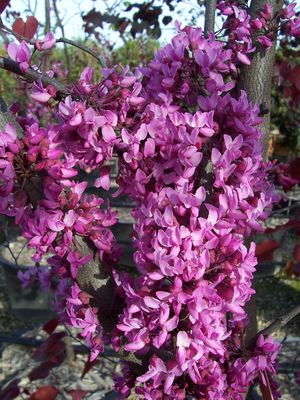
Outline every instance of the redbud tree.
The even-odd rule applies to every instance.
[[[34,280],[53,293],[54,307],[62,323],[74,328],[90,348],[90,361],[96,360],[108,345],[119,354],[123,366],[122,375],[115,377],[114,389],[122,400],[133,393],[140,399],[186,399],[243,400],[250,387],[258,380],[267,398],[279,398],[278,386],[273,378],[279,346],[269,334],[299,312],[299,307],[256,335],[254,319],[245,311],[254,293],[252,282],[257,263],[252,233],[263,230],[262,225],[278,198],[274,189],[274,164],[265,160],[264,151],[269,125],[271,79],[278,29],[294,38],[300,35],[300,17],[296,14],[294,2],[283,7],[283,1],[252,0],[251,4],[232,0],[212,1],[206,3],[205,28],[177,25],[177,35],[156,53],[150,64],[131,70],[125,66],[85,68],[76,82],[67,86],[55,78],[55,71],[33,63],[33,53],[47,51],[55,46],[57,40],[51,31],[41,40],[34,39],[35,31],[27,32],[32,23],[19,22],[12,30],[2,24],[1,30],[16,37],[7,47],[8,57],[0,57],[0,66],[24,78],[29,98],[43,107],[43,125],[32,107],[22,116],[15,106],[9,109],[1,100],[0,137],[0,213],[14,218],[28,244],[35,252],[33,258],[36,266],[19,275],[25,286]],[[109,190],[111,185],[108,162],[116,154],[119,160],[118,189],[113,196],[126,195],[137,204],[131,213],[134,219],[132,242],[135,266],[131,274],[118,268],[123,252],[110,229],[118,222],[118,215],[102,197],[86,194],[87,182],[78,179],[80,170],[96,172],[95,187]],[[217,9],[225,18],[222,29],[214,34],[214,18]],[[43,256],[48,256],[48,268],[39,265]],[[101,64],[101,55],[94,54]],[[71,41],[63,41],[68,44],[79,45]]]

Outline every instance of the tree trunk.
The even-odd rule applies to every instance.
[[[217,0],[206,0],[205,3],[205,19],[204,34],[207,35],[209,31],[210,32],[214,32],[215,20],[216,6]]]
[[[253,18],[259,17],[259,11],[263,8],[265,4],[269,3],[273,12],[275,38],[273,46],[269,49],[265,49],[258,43],[256,51],[253,54],[250,66],[244,64],[240,69],[240,77],[237,86],[238,95],[243,89],[247,93],[249,100],[254,104],[259,104],[262,114],[264,118],[264,122],[261,128],[264,134],[263,139],[265,154],[266,154],[269,133],[270,125],[271,86],[272,84],[272,78],[275,55],[278,24],[278,16],[283,6],[283,0],[251,0],[250,13]]]
[[[266,3],[269,3],[273,12],[275,39],[272,47],[268,49],[264,49],[258,42],[256,50],[253,54],[250,65],[243,65],[240,69],[240,76],[237,85],[237,96],[242,90],[246,92],[251,103],[259,105],[264,121],[260,128],[263,133],[264,156],[266,157],[267,152],[270,123],[271,92],[273,69],[275,57],[278,23],[278,16],[283,6],[283,0],[251,0],[250,13],[253,19],[259,17],[259,13]],[[245,344],[247,348],[253,341],[256,336],[258,328],[257,325],[257,311],[256,307],[255,296],[252,297],[246,306],[246,311],[248,315],[249,321],[246,332]],[[246,396],[247,400],[250,397],[253,387],[252,386]]]

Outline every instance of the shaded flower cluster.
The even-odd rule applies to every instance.
[[[64,154],[59,144],[55,143],[52,139],[56,132],[55,128],[43,129],[34,123],[25,127],[25,135],[21,140],[17,139],[15,128],[11,125],[7,125],[5,131],[1,131],[1,144],[0,148],[1,162],[1,212],[15,217],[23,236],[27,239],[29,247],[35,249],[33,259],[38,265],[19,275],[25,286],[34,280],[38,280],[43,288],[54,293],[56,311],[60,313],[62,319],[81,330],[81,336],[85,338],[92,352],[90,357],[95,358],[103,349],[102,330],[98,321],[97,310],[91,306],[79,289],[76,283],[78,269],[96,258],[99,263],[103,263],[108,267],[117,260],[120,252],[110,228],[117,222],[117,213],[104,206],[104,200],[93,195],[89,196],[84,193],[88,182],[71,180],[78,174],[73,156]],[[90,254],[84,254],[79,240],[88,240],[90,244]],[[48,267],[39,266],[42,256],[51,256],[48,260]]]

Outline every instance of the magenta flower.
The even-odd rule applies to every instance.
[[[271,39],[264,35],[257,37],[257,41],[263,45],[263,46],[267,48],[272,46],[273,42]]]
[[[39,51],[48,50],[54,47],[56,42],[56,40],[54,34],[51,32],[50,32],[45,35],[44,39],[40,40],[36,40],[35,45],[36,47]]]
[[[42,103],[47,103],[50,99],[56,95],[56,91],[54,87],[50,85],[45,88],[42,83],[41,81],[38,83],[33,83],[32,86],[32,92],[30,95],[33,99]]]
[[[24,73],[29,69],[30,65],[31,52],[27,42],[23,41],[18,45],[15,43],[10,43],[7,48],[8,53],[11,58],[19,64],[21,72]]]
[[[262,17],[266,20],[271,20],[272,16],[273,12],[272,14],[272,9],[270,5],[271,4],[266,3],[264,6],[262,11],[260,11],[260,13],[261,17]]]

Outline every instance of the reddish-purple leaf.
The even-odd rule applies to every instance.
[[[42,379],[44,379],[48,376],[50,371],[53,367],[57,366],[57,364],[49,362],[45,362],[38,365],[38,366],[31,370],[31,371],[28,376],[31,381]]]
[[[55,400],[59,392],[57,388],[51,385],[48,385],[41,387],[30,396],[29,400]]]
[[[0,14],[2,13],[9,4],[10,2],[10,0],[0,0]]]
[[[294,253],[293,251],[294,258],[296,262],[300,262],[300,246],[298,243],[294,248]]]
[[[284,269],[286,274],[289,276],[292,276],[293,275],[294,263],[293,261],[289,260],[286,264]]]
[[[298,263],[294,265],[293,270],[293,275],[297,277],[300,277],[300,263]]]
[[[267,239],[257,244],[256,249],[256,255],[258,259],[258,261],[271,261],[273,258],[273,253],[278,247],[279,249],[279,243],[276,241],[271,239]]]
[[[298,229],[300,234],[300,221],[296,219],[291,219],[285,224],[279,225],[274,228],[267,228],[265,231],[266,234],[270,234],[273,233],[290,228],[295,228],[297,234]]]
[[[298,65],[294,68],[293,68],[288,77],[288,80],[295,85],[298,90],[300,90],[300,65]]]
[[[35,351],[32,357],[36,361],[49,361],[54,363],[58,363],[63,361],[62,354],[64,357],[65,344],[62,338],[66,335],[65,332],[57,332],[59,333],[54,333],[49,336]]]
[[[292,178],[300,180],[300,157],[299,157],[295,159],[290,163],[289,171],[292,177]]]
[[[59,323],[58,319],[53,319],[49,321],[45,324],[44,325],[42,329],[47,333],[50,335],[52,334],[58,325]]]
[[[38,27],[38,23],[37,19],[33,16],[28,16],[26,22],[21,18],[17,18],[14,22],[12,26],[12,30],[16,33],[24,37],[29,40],[31,40],[34,36],[36,32]]]

